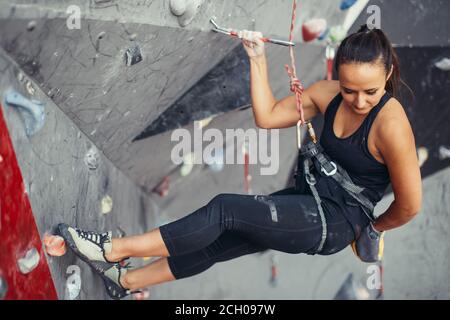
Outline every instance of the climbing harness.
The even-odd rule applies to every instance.
[[[335,162],[330,160],[317,140],[311,121],[305,122],[302,104],[302,99],[303,87],[296,75],[294,51],[291,45],[290,47],[291,67],[286,65],[285,67],[290,78],[291,91],[295,93],[297,109],[300,115],[300,119],[297,123],[297,145],[299,153],[297,168],[295,175],[295,189],[301,193],[305,193],[309,187],[316,202],[321,220],[322,226],[322,236],[318,247],[315,253],[321,252],[325,243],[327,235],[327,224],[320,197],[316,185],[318,178],[317,174],[323,177],[334,179],[352,198],[356,200],[370,220],[373,221],[373,212],[374,206],[372,202],[362,194],[364,188],[355,185],[346,171]],[[307,124],[307,130],[312,141],[302,147],[301,126]],[[292,16],[289,40],[292,42],[294,26],[296,15],[296,0],[293,0]]]
[[[296,173],[295,174],[296,189],[301,193],[306,193],[308,186],[317,204],[322,223],[322,238],[316,253],[321,251],[326,240],[327,230],[326,220],[322,206],[322,202],[316,187],[319,175],[324,178],[331,178],[337,182],[360,206],[371,221],[374,221],[373,213],[374,205],[367,197],[362,194],[365,188],[355,185],[346,170],[333,161],[325,154],[321,145],[315,142],[310,142],[303,146],[299,150],[299,155]]]

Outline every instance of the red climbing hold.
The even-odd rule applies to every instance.
[[[325,19],[313,19],[304,23],[302,27],[302,31],[303,39],[305,42],[309,42],[315,40],[325,32],[327,28],[327,23]]]

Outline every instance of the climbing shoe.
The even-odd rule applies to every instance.
[[[66,224],[60,223],[57,228],[59,235],[63,238],[76,255],[88,264],[96,271],[101,274],[112,268],[115,263],[107,261],[105,254],[111,252],[112,248],[112,232],[98,233],[90,231],[86,231],[76,228],[71,227]]]
[[[127,270],[129,267],[128,265],[122,266],[118,263],[114,263],[109,269],[104,271],[101,275],[105,285],[107,293],[112,299],[121,299],[129,295],[138,291],[132,292],[121,285],[120,280],[127,272]]]

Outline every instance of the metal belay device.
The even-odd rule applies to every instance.
[[[326,240],[327,232],[327,225],[325,215],[323,211],[321,200],[319,193],[316,187],[319,178],[323,177],[335,180],[351,197],[356,200],[371,221],[375,220],[373,215],[374,205],[366,196],[362,194],[365,188],[355,185],[347,171],[334,161],[331,160],[325,153],[322,147],[317,141],[313,128],[310,122],[306,122],[308,127],[308,131],[312,141],[302,146],[301,141],[301,122],[297,122],[297,145],[299,150],[297,167],[295,175],[295,188],[299,193],[304,194],[310,190],[317,204],[318,209],[322,224],[322,236],[321,241],[316,251],[317,254],[322,250]]]

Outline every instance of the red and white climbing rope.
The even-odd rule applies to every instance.
[[[294,50],[293,46],[289,46],[291,61],[291,67],[285,65],[286,70],[290,78],[290,90],[295,93],[297,109],[300,115],[300,120],[301,124],[305,124],[304,114],[302,104],[302,94],[304,89],[300,81],[297,77],[296,73],[295,60]],[[293,0],[293,5],[292,14],[291,25],[290,29],[289,42],[293,42],[293,34],[295,25],[296,15],[297,1]]]

